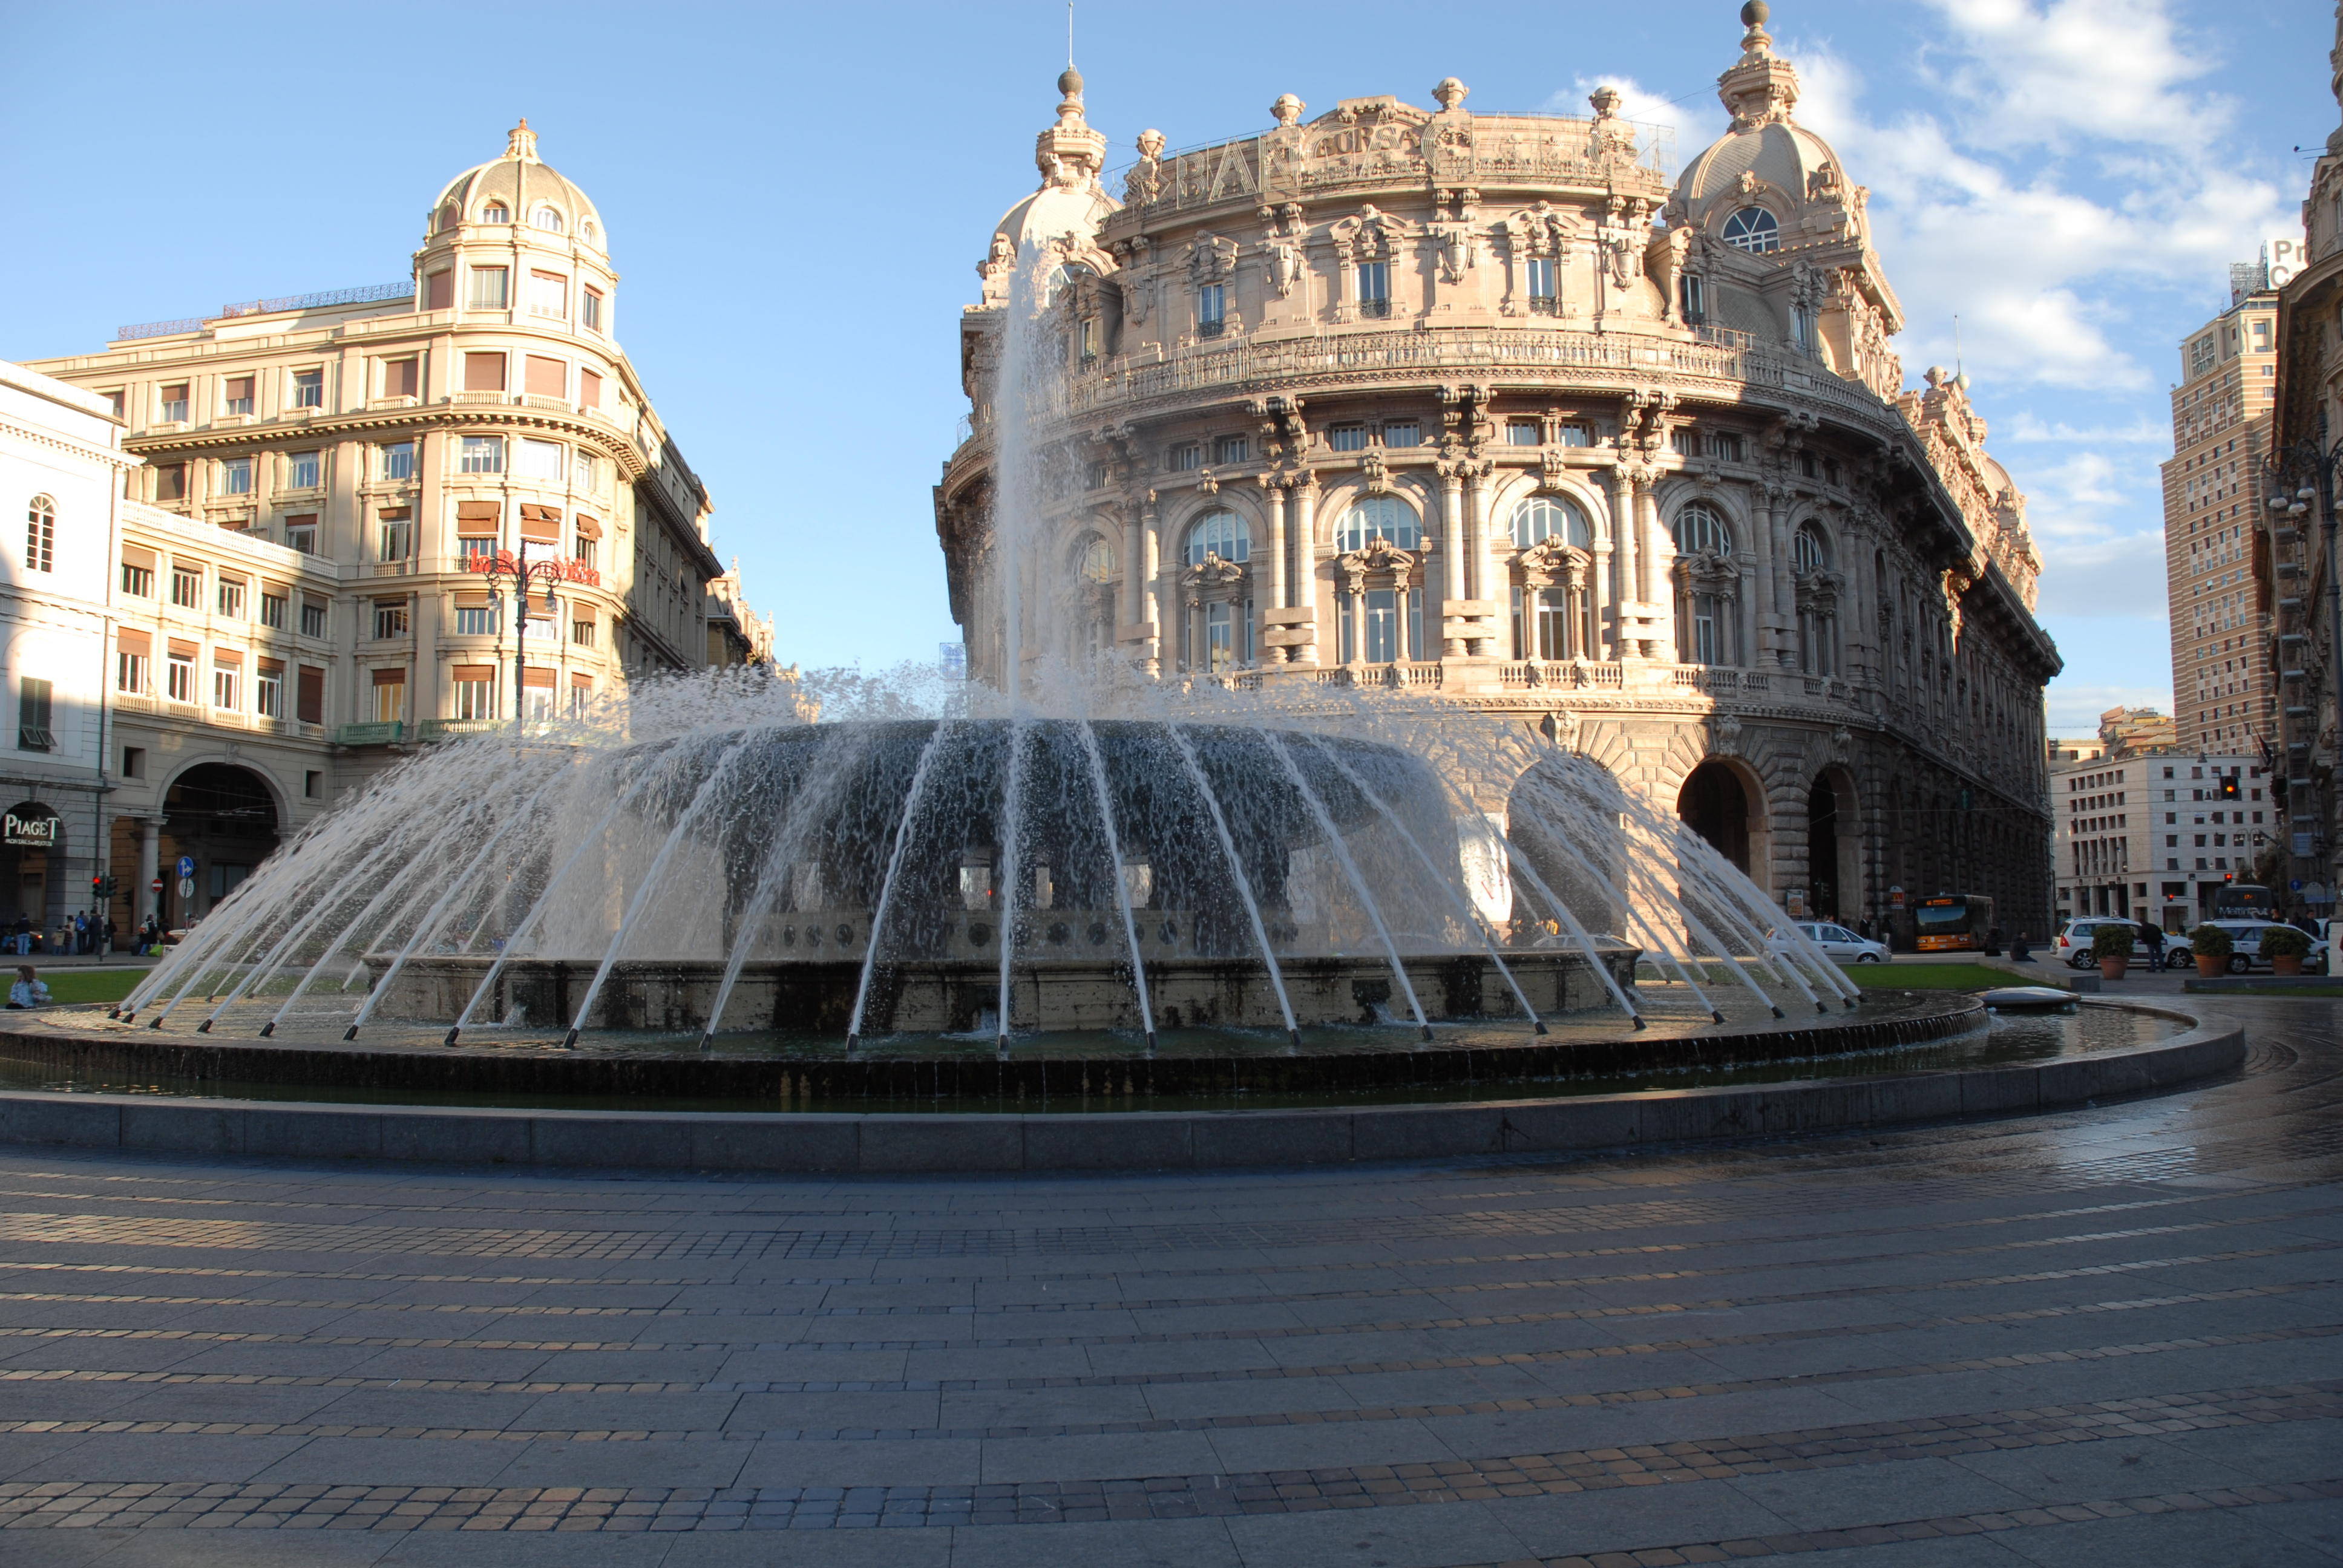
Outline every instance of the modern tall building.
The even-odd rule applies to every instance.
[[[583,191],[543,163],[524,121],[500,157],[458,174],[430,203],[407,279],[391,286],[230,305],[215,317],[128,326],[101,352],[37,362],[38,380],[76,387],[108,436],[128,499],[73,500],[72,515],[121,520],[115,538],[61,520],[59,563],[112,547],[101,568],[113,628],[86,663],[113,718],[105,752],[112,867],[126,886],[116,919],[135,924],[163,863],[166,919],[201,915],[290,830],[414,746],[448,735],[571,712],[644,675],[749,660],[771,641],[709,544],[710,504],[618,343],[619,286],[598,212]],[[527,624],[517,616],[516,575],[529,570]],[[176,862],[196,862],[182,898]]]
[[[2277,297],[2258,265],[2235,268],[2230,307],[2184,339],[2180,348],[2182,378],[2171,392],[2175,455],[2162,468],[2175,715],[2182,748],[2258,755],[2277,738],[2278,683],[2268,655],[2273,607],[2256,583],[2255,546],[2260,536],[2256,479],[2268,450],[2276,384]]]
[[[973,675],[1006,684],[1011,647],[1029,659],[1110,650],[1164,679],[1394,685],[1444,696],[1542,730],[1678,809],[1787,908],[1885,920],[1914,896],[1956,890],[1996,896],[2010,927],[2046,927],[2051,908],[2042,691],[2060,659],[2032,614],[2039,564],[2016,484],[1985,449],[1986,426],[1962,378],[1936,369],[1911,388],[1889,342],[1903,325],[1852,169],[1794,115],[1800,82],[1750,5],[1740,53],[1718,81],[1732,128],[1672,177],[1606,89],[1585,117],[1474,114],[1452,77],[1425,109],[1385,95],[1346,99],[1313,118],[1290,94],[1272,105],[1271,128],[1173,155],[1153,129],[1110,196],[1105,138],[1086,125],[1081,78],[1071,70],[1035,155],[1043,179],[988,236],[980,296],[960,322],[970,427],[936,488],[937,527]],[[1036,328],[1017,280],[1046,254],[1050,291]],[[1031,539],[1021,583],[1003,581],[1003,533]]]
[[[2259,500],[2268,545],[2265,589],[2277,613],[2270,655],[2280,680],[2282,729],[2276,744],[2287,790],[2289,882],[2300,882],[2314,907],[2329,911],[2343,887],[2343,572],[2339,572],[2337,462],[2343,454],[2343,128],[2337,129],[2317,160],[2303,206],[2306,261],[2279,293],[2278,397],[2269,461],[2259,477]],[[2336,47],[2329,56],[2331,87],[2343,104],[2343,14],[2338,14]]]

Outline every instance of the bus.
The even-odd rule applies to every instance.
[[[1979,895],[1943,894],[1920,900],[1915,909],[1916,950],[1923,952],[1946,950],[1978,950],[1986,948],[1987,934],[1994,927],[1994,907],[1992,899]]]
[[[2276,920],[2276,901],[2269,888],[2262,885],[2236,882],[2227,882],[2212,887],[2212,906],[2214,918]]]

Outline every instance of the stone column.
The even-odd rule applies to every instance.
[[[1307,621],[1295,623],[1316,625],[1315,509],[1320,494],[1313,474],[1305,472],[1292,492],[1292,573],[1287,603],[1292,608],[1308,612]],[[1288,649],[1293,662],[1309,666],[1335,662],[1322,653],[1314,639]]]
[[[1644,527],[1638,554],[1644,588],[1642,597],[1648,607],[1646,657],[1672,658],[1677,647],[1673,626],[1674,604],[1672,569],[1674,557],[1674,539],[1660,516],[1655,493],[1648,471],[1638,487],[1637,501]]]
[[[1616,594],[1614,599],[1614,658],[1637,657],[1641,650],[1631,623],[1634,603],[1641,598],[1637,544],[1642,525],[1637,487],[1631,466],[1623,462],[1613,467],[1613,514],[1614,521],[1614,560],[1615,564]]]
[[[1464,563],[1465,508],[1463,464],[1443,461],[1437,467],[1443,482],[1441,550],[1442,578],[1444,583],[1444,598],[1451,599],[1466,598]],[[1444,657],[1461,657],[1464,652],[1464,643],[1453,626],[1443,625],[1442,652]]]
[[[1794,668],[1797,661],[1795,635],[1796,617],[1793,560],[1787,532],[1788,491],[1780,485],[1769,485],[1765,493],[1765,529],[1771,554],[1771,588],[1770,604],[1776,630],[1775,646],[1776,663],[1785,668]]]
[[[138,819],[139,834],[138,870],[132,905],[135,923],[142,922],[147,915],[158,913],[158,898],[152,890],[152,885],[159,874],[159,831],[162,824],[159,817]]]
[[[1154,491],[1149,490],[1142,504],[1139,528],[1140,568],[1138,575],[1140,619],[1148,628],[1141,638],[1141,668],[1150,676],[1161,675],[1163,664],[1162,649],[1164,635],[1164,581],[1161,544],[1161,519]]]
[[[1282,608],[1288,604],[1287,534],[1287,496],[1283,484],[1277,476],[1264,474],[1259,477],[1266,496],[1268,515],[1268,538],[1267,608]]]
[[[1601,510],[1592,518],[1593,533],[1587,589],[1593,623],[1593,642],[1583,650],[1584,658],[1597,662],[1616,655],[1606,651],[1606,641],[1614,635],[1607,630],[1614,604],[1611,573],[1613,556],[1614,524],[1612,515]],[[1534,645],[1534,636],[1524,629],[1531,647]]]
[[[1468,492],[1468,516],[1466,557],[1467,598],[1492,607],[1483,624],[1487,635],[1467,640],[1472,652],[1486,657],[1499,652],[1498,623],[1505,613],[1503,605],[1496,603],[1499,590],[1492,586],[1502,582],[1503,572],[1492,570],[1490,538],[1494,489],[1493,466],[1485,462],[1474,466]]]

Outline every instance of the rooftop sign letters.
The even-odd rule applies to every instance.
[[[580,583],[594,587],[599,587],[598,570],[575,559],[548,558],[528,562],[528,575]],[[480,573],[499,572],[509,576],[518,572],[518,562],[511,551],[499,551],[493,555],[480,554],[467,558],[466,570]]]

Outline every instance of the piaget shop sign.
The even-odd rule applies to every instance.
[[[56,810],[38,802],[27,801],[11,808],[0,819],[0,843],[15,848],[52,849],[57,844],[61,822]]]

